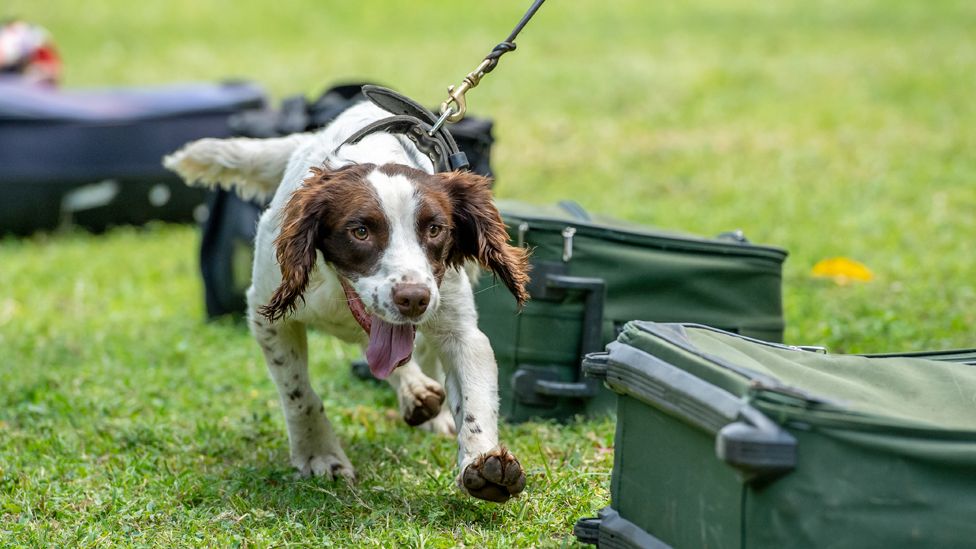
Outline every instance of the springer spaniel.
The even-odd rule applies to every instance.
[[[370,371],[395,387],[404,421],[437,432],[458,435],[458,488],[476,498],[502,503],[523,490],[526,478],[518,459],[498,442],[497,368],[489,341],[478,328],[471,281],[463,264],[472,260],[491,270],[510,289],[521,306],[527,298],[527,251],[509,245],[502,219],[492,200],[489,179],[467,172],[434,173],[432,164],[406,137],[388,133],[373,133],[354,144],[342,144],[359,129],[390,114],[368,102],[352,107],[321,132],[269,139],[201,139],[164,158],[164,164],[191,184],[234,186],[244,196],[275,194],[267,211],[261,216],[256,239],[252,284],[247,294],[249,326],[262,349],[284,411],[290,442],[290,460],[301,476],[356,477],[308,377],[306,328],[313,325],[345,340],[365,345]]]

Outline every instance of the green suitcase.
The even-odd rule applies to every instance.
[[[630,322],[607,352],[588,355],[583,365],[587,373],[603,379],[608,387],[619,394],[610,505],[598,519],[581,519],[576,530],[580,539],[606,547],[815,548],[973,547],[976,542],[976,372],[976,350],[875,356],[830,355],[822,351],[763,342],[699,325]]]
[[[499,200],[498,205],[513,241],[532,249],[531,299],[520,314],[509,292],[485,274],[475,292],[480,326],[490,340],[498,362],[502,417],[514,422],[537,418],[567,420],[578,414],[595,415],[611,411],[616,398],[597,383],[580,375],[579,364],[586,353],[598,351],[614,339],[625,322],[634,318],[704,323],[749,336],[781,341],[784,326],[781,298],[782,266],[787,254],[781,249],[751,245],[738,231],[709,239],[661,231],[590,215],[572,201],[543,207]]]

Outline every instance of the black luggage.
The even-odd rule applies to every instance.
[[[0,233],[28,234],[34,231],[52,229],[67,221],[97,231],[119,224],[141,224],[149,220],[184,221],[205,217],[205,190],[187,187],[176,175],[161,166],[161,157],[188,141],[204,137],[225,137],[231,135],[227,117],[244,109],[264,106],[264,92],[254,84],[243,82],[165,86],[150,88],[83,90],[61,90],[25,84],[16,78],[0,78],[0,191],[5,199],[0,202]]]

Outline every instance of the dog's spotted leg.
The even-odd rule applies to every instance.
[[[444,376],[436,348],[419,331],[416,336],[414,353],[413,357],[422,373],[418,375],[405,369],[409,364],[398,369],[395,373],[400,371],[409,372],[406,376],[414,380],[412,384],[393,385],[397,390],[401,412],[405,420],[412,425],[416,424],[409,419],[412,415],[424,422],[419,424],[420,429],[437,434],[452,436],[456,435],[453,415],[444,401]],[[431,402],[427,395],[432,391],[440,396],[436,409],[432,406],[428,406],[422,416],[416,417],[417,403],[424,402]],[[403,390],[412,385],[419,390]]]
[[[439,321],[433,332],[445,370],[448,401],[457,432],[459,473],[456,480],[458,487],[473,497],[495,502],[504,502],[524,490],[526,479],[521,465],[516,457],[498,442],[498,393],[497,366],[488,339],[478,328],[471,289],[463,272],[459,272],[457,277],[446,277],[442,285],[442,301]]]
[[[283,408],[289,436],[291,463],[302,477],[314,476],[343,477],[351,480],[355,478],[354,470],[343,450],[325,413],[321,400],[310,385],[307,367],[307,344],[305,326],[297,322],[282,322],[271,324],[254,314],[251,321],[252,330],[263,351],[272,378],[276,385]]]

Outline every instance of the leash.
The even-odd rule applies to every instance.
[[[440,104],[440,117],[436,116],[433,112],[409,98],[390,89],[372,85],[363,86],[362,93],[372,102],[394,116],[379,120],[364,127],[345,140],[336,150],[345,145],[357,143],[367,136],[379,132],[399,134],[405,136],[424,154],[431,160],[434,170],[440,172],[469,169],[470,165],[464,152],[460,151],[452,135],[444,126],[445,122],[456,123],[464,118],[466,111],[465,93],[479,84],[482,78],[496,67],[501,56],[516,49],[515,39],[545,0],[535,0],[523,17],[505,40],[494,47],[474,71],[465,76],[461,84],[456,87],[452,85],[448,87],[449,98]]]
[[[467,108],[465,96],[468,90],[477,86],[483,77],[492,71],[496,67],[501,56],[516,49],[515,39],[521,31],[542,5],[545,0],[535,0],[513,30],[506,39],[497,45],[493,49],[475,69],[464,77],[463,81],[457,86],[452,85],[448,87],[448,97],[440,106],[440,116],[435,123],[432,130],[437,131],[445,122],[456,123],[463,119]]]

